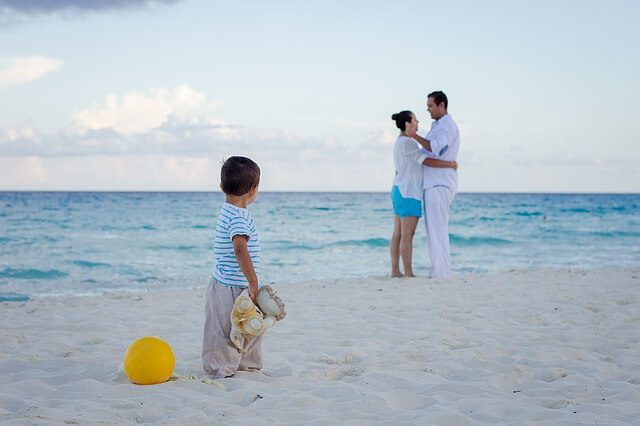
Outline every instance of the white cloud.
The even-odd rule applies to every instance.
[[[333,138],[324,139],[299,137],[284,129],[260,129],[228,124],[213,114],[220,103],[208,100],[205,94],[184,85],[172,89],[160,88],[129,93],[122,96],[111,95],[87,108],[77,110],[71,114],[70,124],[64,129],[49,134],[38,130],[32,122],[7,129],[0,129],[0,156],[32,156],[51,157],[157,155],[181,156],[208,155],[223,157],[239,152],[250,153],[265,153],[274,158],[296,161],[343,161],[354,152],[354,141],[339,141]],[[360,149],[364,153],[381,149],[371,138],[363,137]]]
[[[0,157],[0,190],[177,190],[217,191],[222,160],[232,154],[249,156],[259,164],[262,170],[261,191],[317,191],[330,190],[347,191],[351,190],[370,191],[385,189],[390,185],[392,176],[387,165],[357,161],[340,165],[324,160],[303,161],[294,159],[295,153],[286,158],[277,158],[264,151],[230,151],[207,155],[186,156],[164,155],[62,157]]]
[[[149,132],[173,120],[178,123],[196,124],[201,123],[213,124],[222,122],[210,115],[216,105],[212,103],[207,104],[205,95],[192,89],[187,84],[171,89],[153,89],[146,93],[134,92],[125,95],[120,99],[115,95],[108,95],[102,104],[97,103],[88,108],[78,110],[73,113],[71,117],[73,127],[80,132],[89,130],[112,129],[122,135],[129,135]]]
[[[63,65],[62,61],[56,59],[39,56],[27,56],[8,59],[0,59],[0,90],[23,83],[38,79],[58,69]]]
[[[188,189],[201,190],[205,189],[214,190],[215,175],[219,171],[214,167],[208,166],[210,158],[192,158],[150,155],[133,157],[96,156],[80,157],[0,157],[0,188],[14,190],[117,190],[124,189],[175,190]]]
[[[280,190],[319,190],[335,187],[342,189],[373,190],[381,185],[388,186],[391,174],[380,172],[392,169],[390,153],[391,142],[376,134],[364,136],[358,141],[351,139],[299,137],[285,129],[272,128],[264,129],[227,124],[212,114],[217,104],[207,99],[205,95],[186,86],[180,86],[173,89],[158,89],[108,97],[103,101],[73,113],[68,127],[52,133],[42,132],[32,122],[0,131],[0,188],[5,189],[87,189],[106,190],[117,189],[216,190],[221,161],[232,155],[245,155],[257,161],[265,171],[262,183],[263,189]]]
[[[17,127],[4,130],[4,134],[0,136],[0,142],[4,139],[7,141],[12,141],[24,139],[31,139],[35,138],[38,131],[34,123],[29,122]]]
[[[390,187],[393,176],[392,147],[398,132],[391,126],[383,130],[363,131],[350,136],[306,137],[278,128],[254,128],[226,123],[215,115],[218,103],[188,86],[179,86],[171,89],[162,88],[109,96],[100,102],[74,112],[67,127],[54,132],[44,132],[31,122],[0,131],[0,189],[85,190],[217,190],[220,162],[230,155],[245,155],[257,161],[263,171],[261,186],[263,190],[296,190],[381,191]],[[464,139],[459,159],[462,191],[500,191],[539,190],[574,191],[615,189],[622,191],[636,191],[638,179],[628,179],[638,174],[632,164],[633,155],[628,156],[630,164],[621,164],[613,154],[594,163],[592,153],[585,150],[576,155],[569,149],[557,152],[529,149],[521,143],[501,150],[491,146],[492,140]]]
[[[316,149],[323,154],[325,158],[330,158],[330,153],[339,150],[318,139],[298,138],[285,131],[277,129],[258,129],[235,126],[203,123],[195,124],[182,124],[178,122],[170,121],[144,133],[130,134],[121,134],[111,128],[78,132],[74,128],[51,133],[44,133],[35,128],[29,123],[9,129],[0,130],[0,156],[16,156],[69,157],[103,155],[114,156],[163,155],[185,156],[221,154],[230,155],[236,152],[266,152],[276,157],[288,158],[292,155],[296,156],[305,149]]]

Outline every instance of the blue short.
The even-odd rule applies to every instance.
[[[422,213],[421,201],[413,198],[406,198],[402,197],[398,187],[394,186],[391,192],[391,196],[394,213],[401,218],[404,218],[410,216],[421,217]]]

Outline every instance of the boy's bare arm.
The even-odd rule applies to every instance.
[[[452,168],[457,171],[457,166],[458,166],[456,161],[449,161],[432,158],[427,158],[423,161],[423,165],[430,167],[439,168]]]
[[[247,279],[249,286],[249,295],[254,302],[258,292],[258,279],[250,256],[248,250],[248,240],[247,236],[241,235],[235,235],[232,240],[235,255],[239,265],[244,274]]]

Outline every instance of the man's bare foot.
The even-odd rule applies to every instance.
[[[404,275],[399,272],[392,272],[391,277],[394,278],[402,278],[403,276]]]
[[[417,277],[415,275],[411,273],[412,274],[406,274],[403,276],[409,278],[413,278]]]

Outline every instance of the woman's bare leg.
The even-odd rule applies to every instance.
[[[419,218],[415,216],[409,216],[401,219],[401,236],[399,245],[400,253],[403,263],[405,277],[415,277],[412,270],[412,254],[413,238],[418,220]]]
[[[394,221],[394,228],[390,243],[391,265],[392,270],[391,275],[393,277],[402,277],[399,267],[400,248],[401,234],[401,220],[399,216],[395,216]]]

